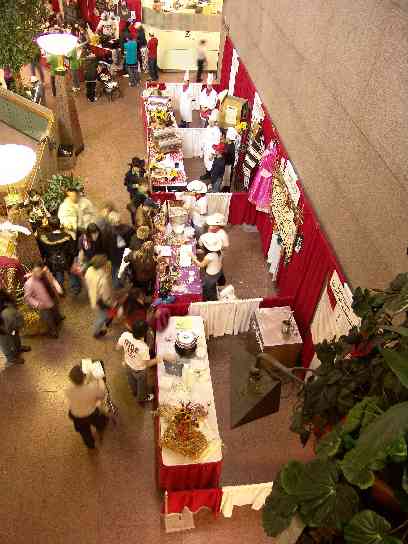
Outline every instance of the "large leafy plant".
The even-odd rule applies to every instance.
[[[406,433],[408,429],[408,401],[382,411],[380,398],[368,397],[354,407],[347,416],[345,422],[339,424],[319,442],[316,452],[317,458],[304,465],[296,461],[291,461],[283,467],[263,510],[263,524],[267,535],[276,537],[291,525],[297,515],[306,528],[300,542],[317,542],[357,544],[400,544],[404,541],[394,536],[401,528],[393,528],[389,520],[370,509],[365,492],[375,481],[374,472],[381,471],[388,465],[400,465],[402,478],[400,489],[408,498],[406,482],[408,475]],[[308,540],[310,534],[317,529],[318,533],[314,535],[314,540]],[[402,523],[401,530],[407,525]]]
[[[380,291],[363,290],[358,288],[354,294],[353,309],[361,319],[361,326],[350,330],[349,334],[337,340],[326,341],[316,347],[316,352],[321,364],[312,377],[307,380],[299,395],[299,401],[294,411],[291,429],[300,435],[302,443],[306,444],[312,432],[320,433],[339,422],[353,406],[367,396],[380,396],[385,407],[408,399],[408,321],[403,317],[408,308],[408,272],[397,276],[387,289]]]
[[[83,183],[81,179],[72,175],[67,176],[60,174],[56,174],[51,177],[46,190],[43,196],[44,205],[51,214],[55,214],[57,212],[60,205],[64,200],[67,190],[74,190],[83,191],[84,187]]]
[[[2,0],[0,4],[0,66],[4,67],[9,66],[13,72],[17,81],[17,87],[21,85],[19,74],[21,68],[26,64],[30,63],[38,51],[38,47],[35,43],[35,37],[39,34],[46,19],[45,3],[41,0]]]

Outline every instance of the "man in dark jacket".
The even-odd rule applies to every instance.
[[[107,256],[112,266],[112,283],[114,290],[122,287],[118,275],[123,255],[125,248],[129,247],[131,239],[135,233],[134,229],[129,225],[121,223],[120,215],[115,211],[113,211],[108,214],[107,219],[108,226],[104,232]]]
[[[86,57],[84,65],[84,75],[86,87],[86,95],[89,102],[95,102],[97,99],[96,94],[97,72],[98,60],[94,54],[90,54],[90,55]]]
[[[76,253],[76,243],[68,233],[61,227],[58,217],[51,216],[48,221],[49,229],[40,234],[38,240],[41,253],[46,265],[50,270],[62,288],[64,288],[64,276],[65,272],[69,273]]]
[[[213,146],[216,156],[214,160],[210,174],[210,182],[212,186],[211,193],[220,192],[223,179],[225,171],[225,166],[226,166],[224,153],[225,151],[225,144],[218,144]]]
[[[13,298],[5,290],[1,289],[0,292],[0,348],[6,358],[6,365],[19,364],[24,364],[24,360],[21,355],[22,352],[26,352],[32,349],[28,346],[23,346],[20,339],[19,332],[22,327],[24,322],[23,317],[19,311]]]

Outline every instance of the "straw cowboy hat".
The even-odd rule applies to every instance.
[[[200,238],[200,240],[204,247],[211,252],[217,252],[221,250],[222,248],[222,242],[217,235],[218,234],[208,232],[208,233],[203,234]]]
[[[200,193],[204,194],[207,193],[207,188],[206,184],[202,181],[198,180],[192,180],[187,186],[187,191],[196,193]]]
[[[226,222],[225,223],[224,215],[220,213],[215,213],[213,214],[208,216],[206,220],[208,226],[225,226]]]
[[[234,141],[237,139],[238,135],[238,134],[237,130],[233,127],[229,127],[227,130],[226,135],[227,140]]]

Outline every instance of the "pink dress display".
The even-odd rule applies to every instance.
[[[272,182],[273,176],[279,157],[278,147],[275,142],[271,142],[265,151],[259,165],[248,194],[248,201],[255,205],[257,210],[263,212],[268,213],[270,212],[272,192]]]

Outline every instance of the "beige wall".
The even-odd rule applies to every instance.
[[[246,65],[296,167],[306,191],[352,285],[381,286],[400,271],[407,270],[408,218],[408,0],[224,0],[225,20],[239,54]]]

